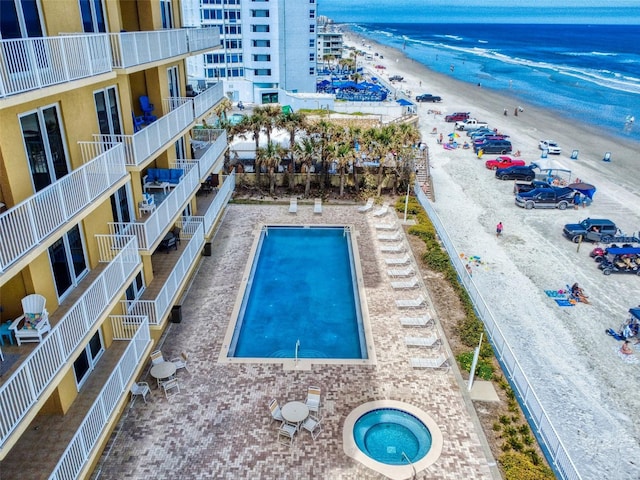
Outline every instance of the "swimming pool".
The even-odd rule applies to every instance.
[[[227,358],[291,359],[296,357],[300,359],[365,359],[369,357],[363,318],[363,308],[359,285],[359,263],[351,229],[346,226],[272,226],[262,226],[256,243],[253,257],[249,260],[245,288],[240,291],[233,318],[237,318],[229,344]]]

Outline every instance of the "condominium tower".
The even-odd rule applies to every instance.
[[[201,119],[210,114],[224,97],[223,84],[213,82],[196,96],[186,88],[186,59],[221,47],[218,29],[183,28],[180,0],[2,0],[0,10],[0,365],[0,476],[4,478],[87,478],[129,399],[129,392],[143,370],[170,320],[180,321],[180,299],[203,254],[207,254],[210,238],[234,187],[235,176],[221,173],[227,144],[225,132],[201,127]]]

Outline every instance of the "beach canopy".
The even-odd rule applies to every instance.
[[[578,183],[575,183],[568,185],[568,188],[575,190],[593,200],[593,196],[596,191],[596,187],[587,183],[582,182]]]
[[[402,99],[399,99],[395,102],[402,106],[407,106],[414,105],[413,103],[405,99],[401,98]]]

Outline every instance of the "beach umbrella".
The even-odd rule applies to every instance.
[[[587,183],[582,182],[578,183],[573,183],[567,186],[571,188],[586,196],[592,200],[594,195],[596,191],[596,187]]]
[[[457,132],[453,132],[448,135],[451,139],[459,138],[460,136]]]

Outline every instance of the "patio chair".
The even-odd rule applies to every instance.
[[[135,116],[135,115],[132,110],[132,117],[134,129],[134,133],[140,131],[145,124],[145,121],[144,116]]]
[[[143,112],[143,116],[145,123],[151,123],[157,120],[156,116],[152,114],[155,108],[153,104],[150,101],[148,96],[144,95],[139,97],[139,101],[141,109]]]
[[[402,234],[399,230],[392,234],[382,234],[377,236],[378,241],[397,241],[402,239]]]
[[[383,253],[401,253],[405,251],[405,247],[403,242],[395,245],[383,245],[379,250]]]
[[[389,205],[388,203],[384,203],[380,208],[373,213],[373,216],[377,217],[381,217],[387,214],[388,212]]]
[[[438,337],[435,332],[427,337],[417,337],[409,336],[405,337],[405,345],[410,346],[420,347],[439,348],[441,345],[440,341]]]
[[[280,427],[278,431],[278,442],[285,445],[291,447],[297,431],[297,427],[292,424],[284,422]]]
[[[269,404],[269,408],[271,415],[272,419],[272,423],[274,421],[279,421],[282,423],[286,422],[282,416],[280,408],[277,400],[273,398]]]
[[[293,197],[290,199],[289,213],[296,214],[297,212],[297,198]]]
[[[143,200],[138,203],[139,216],[141,217],[145,213],[151,213],[156,210],[155,197],[151,194],[147,193],[143,193]]]
[[[396,304],[398,308],[419,308],[424,304],[425,300],[423,296],[420,295],[414,299],[400,299],[396,300]]]
[[[320,387],[310,386],[308,389],[307,397],[305,403],[311,412],[318,413],[320,406],[320,399],[321,391]]]
[[[397,289],[410,289],[417,288],[419,285],[418,281],[416,277],[413,277],[411,280],[391,282],[391,284],[392,288]]]
[[[178,380],[174,378],[164,382],[161,384],[165,394],[165,397],[168,399],[180,393],[180,389],[179,385]],[[173,393],[169,393],[173,391]]]
[[[183,369],[185,369],[188,373],[189,371],[187,366],[188,362],[188,358],[186,354],[187,353],[182,352],[179,356],[171,359],[170,361],[176,366],[176,370]]]
[[[376,230],[382,230],[393,231],[397,230],[397,224],[396,224],[392,222],[390,223],[383,223],[375,224],[374,226]]]
[[[402,317],[400,320],[402,326],[412,327],[416,326],[423,327],[431,325],[435,323],[433,319],[427,314],[420,317]]]
[[[403,257],[399,258],[391,258],[385,259],[385,263],[388,265],[404,265],[410,262],[411,259],[407,253]]]
[[[448,371],[450,367],[447,356],[443,353],[434,358],[411,358],[410,363],[413,368],[426,368],[435,370],[439,370]]]
[[[132,385],[130,390],[131,394],[131,404],[133,404],[135,400],[136,396],[142,396],[145,403],[148,403],[146,399],[147,395],[151,395],[151,391],[148,382],[137,382]]]
[[[316,200],[315,198],[314,209],[314,214],[322,214],[322,200],[318,198]]]
[[[165,362],[165,360],[161,351],[159,350],[155,350],[157,351],[153,351],[150,355],[152,365],[156,365]]]
[[[322,419],[310,415],[303,423],[301,427],[308,431],[309,431],[311,435],[314,442],[320,434],[322,430]]]
[[[358,211],[361,213],[365,213],[373,208],[374,200],[373,198],[369,198],[364,206],[362,206],[358,207]]]
[[[412,266],[409,266],[403,269],[389,269],[387,272],[390,277],[406,277],[410,276],[414,274],[414,270]]]
[[[8,328],[13,331],[19,347],[22,343],[33,342],[39,342],[43,340],[44,334],[50,331],[51,327],[48,318],[48,313],[45,307],[46,302],[46,298],[39,294],[30,294],[22,299],[23,315],[14,320]]]

